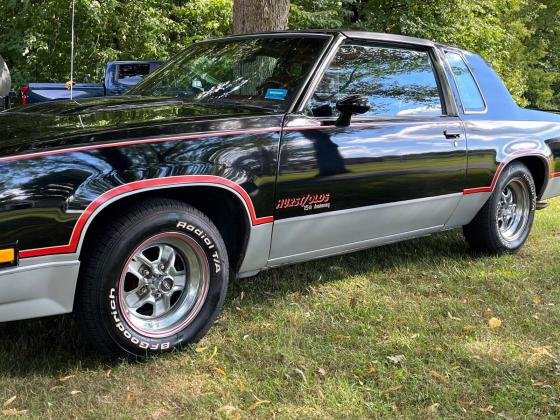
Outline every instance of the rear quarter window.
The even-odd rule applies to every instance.
[[[486,105],[477,83],[472,73],[461,55],[454,52],[446,51],[446,57],[453,74],[464,110],[466,113],[473,112],[482,112],[486,110]]]

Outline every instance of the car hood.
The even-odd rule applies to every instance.
[[[218,104],[201,104],[189,103],[173,98],[152,98],[128,96],[109,98],[97,98],[88,100],[49,102],[19,107],[0,113],[0,158],[25,153],[39,152],[46,149],[70,147],[89,143],[159,135],[183,134],[187,131],[212,131],[216,129],[217,124],[212,124],[213,120],[236,117],[244,117],[271,114],[270,110]],[[201,124],[187,124],[198,120]]]

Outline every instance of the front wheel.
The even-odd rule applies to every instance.
[[[136,358],[170,350],[198,340],[207,332],[221,309],[227,289],[229,271],[227,251],[218,230],[206,216],[190,206],[178,201],[163,199],[154,199],[129,209],[127,214],[108,224],[87,251],[83,262],[75,309],[78,322],[84,334],[96,348],[113,357]]]
[[[484,252],[496,254],[516,252],[525,242],[532,228],[536,207],[536,192],[533,178],[527,167],[519,162],[514,162],[506,167],[502,173],[491,196],[470,224],[466,225],[463,229],[466,240],[473,249]]]

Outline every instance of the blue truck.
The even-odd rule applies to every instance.
[[[112,61],[107,63],[104,82],[103,84],[89,83],[74,83],[73,88],[73,98],[80,99],[95,97],[112,96],[122,95],[138,83],[146,76],[158,68],[163,63],[160,61]],[[30,83],[22,86],[21,91],[21,104],[27,104],[58,100],[65,100],[70,99],[70,94],[69,83]]]

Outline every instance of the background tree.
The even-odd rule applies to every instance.
[[[526,99],[531,105],[543,108],[560,109],[560,0],[544,0],[539,3],[539,7],[528,11],[532,18],[530,22],[529,30],[531,35],[527,40],[525,48],[527,56],[524,64],[527,83],[527,89],[524,95]]]
[[[234,0],[233,7],[233,30],[234,34],[239,34],[270,31],[285,30],[288,24],[288,18],[290,7],[290,0]]]
[[[163,2],[158,0],[76,0],[77,25],[76,80],[80,81],[87,74],[101,82],[106,61],[118,59],[167,59],[193,42],[205,38],[235,33],[282,29],[288,24],[293,29],[326,28],[347,28],[387,32],[428,38],[478,52],[495,68],[519,104],[560,110],[560,0],[291,0],[171,0]],[[16,86],[28,81],[63,81],[69,79],[70,23],[70,0],[0,0],[0,53],[6,60],[12,72],[12,80]]]
[[[323,26],[329,21],[340,27],[344,27],[394,33],[431,39],[444,43],[454,45],[480,53],[497,71],[504,79],[511,93],[523,105],[530,104],[525,95],[528,89],[527,62],[535,62],[536,58],[527,51],[526,45],[531,35],[531,24],[536,16],[531,10],[538,10],[543,2],[538,0],[364,0],[321,0],[312,5],[310,0],[294,0],[295,6],[292,10],[291,26],[304,27]],[[336,9],[335,3],[343,6]]]
[[[162,2],[158,0],[76,0],[76,80],[80,81],[88,73],[97,81],[102,81],[106,61],[121,59],[167,59],[194,41],[214,36],[220,36],[230,32],[232,0],[209,0],[171,1]],[[0,53],[6,60],[12,72],[12,78],[17,85],[26,82],[64,81],[69,79],[70,31],[70,0],[0,0]]]

